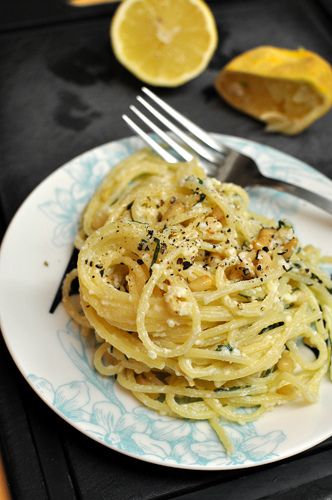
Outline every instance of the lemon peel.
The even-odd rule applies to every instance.
[[[329,111],[332,105],[332,73],[331,64],[315,53],[302,48],[291,50],[269,46],[261,46],[245,52],[232,60],[221,70],[216,79],[215,86],[220,95],[232,106],[266,123],[266,131],[279,132],[290,135],[300,133],[315,121]]]

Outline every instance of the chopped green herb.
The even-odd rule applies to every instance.
[[[206,197],[206,195],[204,193],[200,193],[199,196],[199,201],[198,199],[197,203],[203,202]]]
[[[293,229],[293,227],[291,223],[285,220],[279,220],[278,223],[278,229],[280,229],[284,227],[287,228]]]
[[[311,276],[309,276],[313,279],[315,279],[319,282],[318,283],[322,284],[323,282],[315,273],[311,273]]]
[[[199,397],[193,398],[195,397],[181,396],[175,396],[175,400],[177,403],[178,404],[189,404],[198,402],[202,401],[202,398],[197,398]]]
[[[221,350],[226,349],[230,352],[231,352],[235,349],[229,344],[221,344],[217,346],[215,350],[218,351],[223,351]]]
[[[150,267],[150,273],[151,275],[153,265],[155,264],[158,258],[158,257],[160,250],[160,242],[159,238],[154,238],[156,245],[153,255]]]
[[[214,392],[226,392],[235,391],[248,388],[251,386],[249,385],[244,385],[242,386],[238,386],[226,387],[222,387],[214,389]]]
[[[320,351],[314,346],[312,346],[306,343],[304,339],[303,341],[304,345],[309,349],[311,350],[314,355],[316,359],[318,359]]]
[[[262,372],[260,377],[263,378],[268,376],[276,370],[276,365],[273,366],[269,368],[270,369],[265,370]]]
[[[284,321],[280,321],[270,325],[262,329],[259,333],[259,335],[260,335],[267,332],[284,325]]]

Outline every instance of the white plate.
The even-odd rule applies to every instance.
[[[242,426],[226,424],[235,445],[235,453],[229,457],[206,422],[193,422],[161,416],[143,407],[114,383],[113,379],[100,377],[91,366],[92,345],[80,338],[78,329],[68,317],[60,304],[54,315],[48,312],[71,252],[78,219],[82,209],[107,171],[120,160],[142,145],[138,138],[129,138],[101,146],[78,157],[56,171],[37,187],[20,208],[7,231],[2,247],[0,263],[0,286],[1,326],[6,343],[19,369],[35,391],[57,414],[84,434],[108,447],[141,460],[174,467],[209,470],[249,467],[279,460],[307,449],[332,435],[332,385],[326,377],[321,386],[320,402],[312,405],[291,405],[278,408],[262,417],[257,422]],[[301,200],[275,191],[260,188],[251,190],[253,208],[276,217],[286,217],[293,221],[297,232],[304,243],[312,242],[328,254],[332,247],[332,217]],[[215,135],[217,139],[255,158],[264,171],[332,196],[332,183],[318,172],[301,162],[276,150],[239,138]]]

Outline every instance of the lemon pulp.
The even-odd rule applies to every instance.
[[[118,8],[111,24],[111,40],[114,52],[118,60],[130,71],[141,80],[152,85],[167,86],[174,86],[183,84],[201,73],[206,67],[212,56],[217,44],[217,32],[214,17],[210,10],[203,0],[125,0]]]

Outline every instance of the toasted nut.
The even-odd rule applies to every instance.
[[[284,248],[286,251],[286,253],[282,255],[285,259],[289,259],[292,255],[296,247],[298,242],[297,238],[293,238],[288,242],[284,244]]]
[[[267,271],[270,267],[272,262],[269,253],[264,251],[259,251],[258,257],[254,259],[254,264],[256,268],[257,274],[257,275],[261,274]]]
[[[257,238],[256,239],[253,244],[254,248],[258,250],[264,247],[269,247],[274,236],[276,232],[276,230],[272,228],[262,228],[258,234]]]
[[[229,280],[245,280],[253,278],[255,275],[251,267],[251,266],[241,263],[242,264],[237,264],[230,267],[226,271],[226,275]]]
[[[235,280],[240,279],[242,278],[242,274],[240,270],[239,269],[238,265],[236,265],[229,267],[226,271],[226,275],[229,280]]]
[[[278,362],[277,367],[280,371],[285,372],[292,372],[294,369],[295,365],[293,360],[290,356],[288,352],[284,352],[282,356]]]
[[[288,384],[277,389],[277,393],[283,395],[290,397],[295,397],[296,395],[296,390],[292,385]]]
[[[202,291],[207,290],[212,287],[213,282],[212,278],[206,275],[197,278],[190,283],[190,287],[192,291]]]

